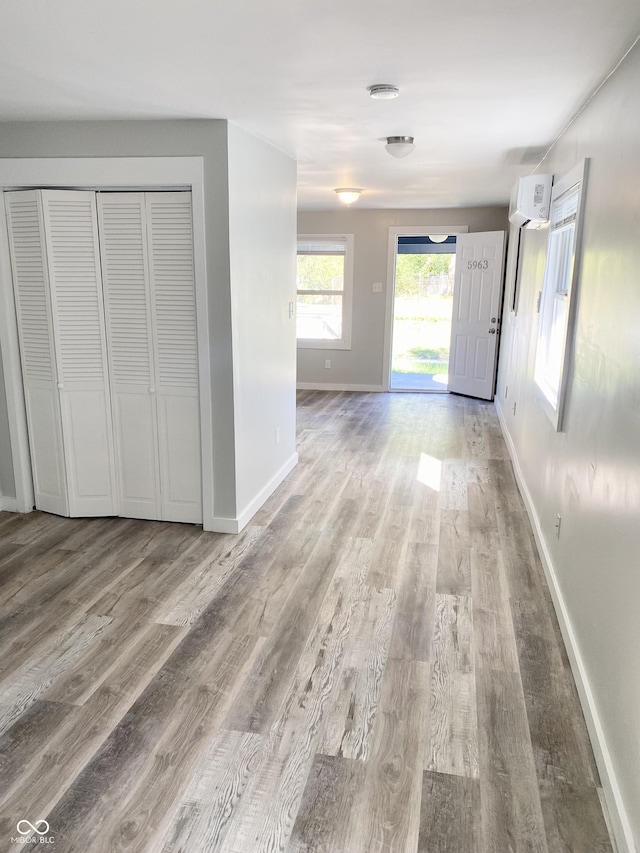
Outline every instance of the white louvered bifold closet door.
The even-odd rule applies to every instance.
[[[36,191],[25,193],[10,193],[7,197],[19,325],[37,507],[70,516],[116,515],[114,460],[95,196],[93,192],[71,191]],[[27,261],[27,245],[20,224],[19,209],[25,210],[30,204],[31,260]],[[34,394],[34,359],[38,353],[40,379],[47,383],[47,394]],[[56,484],[54,501],[42,491],[43,478]],[[27,262],[37,278],[24,277]],[[52,479],[52,471],[60,466],[65,474]]]
[[[161,519],[156,402],[148,262],[146,218],[144,193],[98,193],[98,208],[108,346],[120,505],[120,514],[130,518]]]
[[[40,190],[5,193],[5,206],[7,214],[11,261],[15,295],[20,348],[36,508],[65,516],[69,514],[62,434],[58,381],[55,362],[48,275]]]
[[[201,454],[195,288],[193,250],[191,192],[157,192],[145,194],[148,239],[157,405],[162,514],[163,519],[198,523],[202,520]]]
[[[122,515],[197,523],[202,522],[200,430],[195,295],[191,208],[191,193],[182,192],[159,193],[100,193],[98,200],[109,351]]]

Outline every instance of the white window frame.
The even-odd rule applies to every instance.
[[[327,340],[323,339],[297,338],[297,347],[301,349],[314,349],[347,350],[351,349],[352,327],[353,281],[354,255],[354,234],[298,234],[298,245],[306,242],[321,243],[325,241],[330,244],[339,241],[344,241],[345,246],[344,259],[344,275],[342,295],[342,334],[340,339]],[[298,291],[296,291],[296,305],[297,301]],[[330,291],[323,291],[323,293],[333,293]]]
[[[547,246],[547,256],[540,300],[540,308],[534,378],[537,400],[556,431],[562,430],[572,356],[578,285],[581,261],[581,237],[588,161],[585,159],[554,184],[550,207],[549,234]],[[577,194],[575,216],[569,221],[554,221],[559,205],[572,194]],[[557,244],[569,226],[573,231],[572,249],[564,264],[557,264]],[[564,302],[563,321],[560,327],[554,320],[558,299]],[[550,338],[554,336],[553,346]]]

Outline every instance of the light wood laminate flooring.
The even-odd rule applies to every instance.
[[[239,536],[205,533],[195,526],[121,519],[64,519],[38,512],[28,515],[0,514],[0,753],[0,849],[22,849],[17,824],[28,820],[57,853],[68,851],[371,853],[381,851],[445,853],[605,853],[612,850],[600,802],[600,785],[572,676],[531,532],[493,406],[452,395],[299,393],[299,465]]]

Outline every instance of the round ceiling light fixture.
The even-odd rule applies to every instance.
[[[388,84],[375,84],[368,87],[368,90],[371,98],[383,100],[387,100],[397,98],[400,92],[398,87]]]
[[[358,200],[363,190],[359,188],[349,187],[341,187],[334,190],[338,197],[345,205],[349,206],[353,203]]]
[[[407,157],[414,149],[414,137],[410,136],[393,136],[387,137],[387,141],[385,147],[387,152],[392,156],[399,158]]]
[[[428,236],[430,241],[433,243],[443,243],[448,239],[449,235],[447,234],[429,234]]]

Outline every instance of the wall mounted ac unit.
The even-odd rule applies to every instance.
[[[553,175],[547,174],[534,174],[519,179],[512,192],[509,213],[509,220],[516,225],[535,228],[547,222],[549,218],[551,191],[553,180]]]

